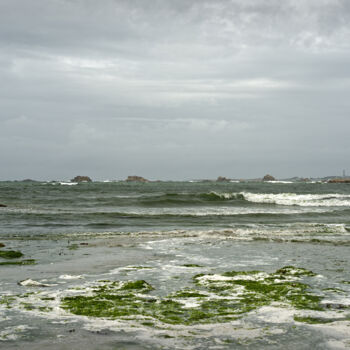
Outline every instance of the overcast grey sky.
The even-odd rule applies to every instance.
[[[0,0],[0,180],[29,178],[42,179],[69,179],[76,175],[88,175],[95,179],[121,179],[134,174],[153,179],[215,178],[220,175],[234,178],[257,177],[270,173],[280,178],[291,176],[320,176],[340,174],[344,168],[350,174],[350,0],[56,0]]]

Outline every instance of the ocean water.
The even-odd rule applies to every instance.
[[[207,349],[350,349],[350,185],[318,183],[190,182],[157,182],[147,183],[101,182],[88,183],[0,182],[0,209],[0,267],[0,349],[7,349]],[[8,257],[7,251],[21,252],[23,256]]]

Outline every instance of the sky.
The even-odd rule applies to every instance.
[[[269,173],[278,178],[341,175],[344,168],[350,175],[350,0],[44,0],[0,0],[0,181],[29,178],[41,180],[70,179],[77,175],[87,175],[96,180],[123,179],[130,175],[138,175],[155,180],[179,180],[213,178],[224,176],[232,178],[257,178]]]

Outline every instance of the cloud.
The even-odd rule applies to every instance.
[[[348,119],[350,80],[348,65],[350,58],[350,3],[346,0],[273,0],[264,2],[256,0],[176,0],[155,0],[151,2],[140,0],[106,0],[99,2],[88,0],[2,0],[0,7],[0,146],[8,151],[0,155],[4,170],[0,179],[29,177],[52,178],[56,175],[69,178],[82,167],[93,177],[123,177],[135,170],[149,177],[180,178],[217,176],[221,171],[232,177],[254,177],[266,172],[265,165],[277,176],[289,176],[290,170],[309,175],[327,175],[345,167],[350,143],[346,134],[350,123]],[[281,166],[286,158],[293,166]]]

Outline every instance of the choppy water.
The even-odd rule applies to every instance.
[[[281,348],[296,349],[345,349],[350,347],[350,184],[298,183],[236,183],[190,182],[127,183],[123,182],[68,184],[44,183],[0,182],[0,203],[8,207],[0,207],[0,243],[6,244],[2,251],[13,250],[22,252],[25,256],[12,259],[0,258],[0,349],[43,349],[49,346],[55,349],[207,349],[277,349]],[[223,291],[224,287],[197,286],[193,277],[198,274],[222,277],[226,272],[258,270],[271,275],[283,267],[292,266],[313,271],[315,276],[291,277],[297,283],[304,283],[319,300],[320,308],[316,310],[294,306],[288,299],[268,302],[267,294],[258,293],[260,302],[251,309],[224,321],[221,308],[209,309],[216,317],[192,320],[193,312],[203,310],[204,304],[213,307],[221,300],[241,300],[242,292]],[[143,280],[153,286],[152,291],[138,297],[139,310],[146,310],[146,299],[152,297],[157,307],[166,301],[174,301],[177,292],[189,289],[207,293],[205,301],[191,297],[182,299],[178,322],[170,322],[159,309],[150,314],[140,311],[126,317],[88,315],[84,312],[62,307],[65,298],[73,295],[93,296],[100,280],[107,281],[132,281]],[[6,265],[1,263],[30,261],[30,265]],[[224,314],[236,313],[235,305],[230,306]],[[249,293],[249,298],[256,300],[257,296]],[[122,293],[118,288],[112,293]]]

